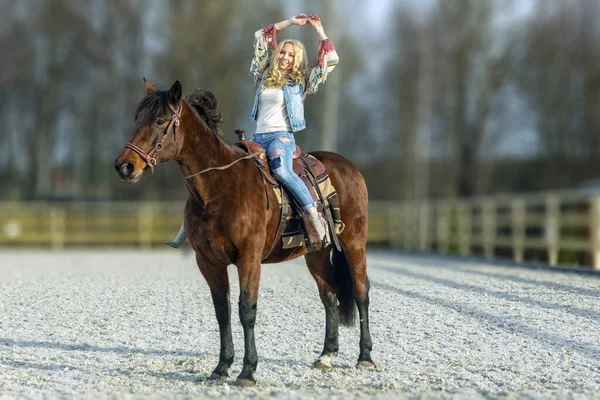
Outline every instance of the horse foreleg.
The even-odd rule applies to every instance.
[[[328,369],[332,367],[331,360],[338,355],[339,310],[338,311],[334,280],[330,258],[330,249],[326,249],[312,253],[308,253],[305,258],[309,270],[317,284],[321,300],[325,308],[326,320],[325,338],[323,351],[313,365],[316,369]]]
[[[260,278],[261,265],[259,260],[252,262],[242,262],[237,264],[238,270],[240,287],[239,308],[239,316],[244,332],[245,351],[242,370],[235,383],[240,386],[253,386],[257,383],[254,378],[254,373],[256,370],[258,359],[255,342],[254,329],[257,310],[257,301]]]
[[[213,266],[207,264],[197,256],[197,263],[201,272],[208,284],[210,289],[216,316],[219,325],[220,337],[220,352],[219,363],[211,374],[209,379],[224,379],[229,376],[228,371],[233,362],[234,356],[234,348],[232,339],[231,322],[231,313],[229,296],[230,292],[229,281],[227,271],[227,266]]]

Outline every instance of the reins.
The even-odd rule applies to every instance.
[[[224,166],[216,167],[211,167],[190,175],[186,176],[185,175],[185,179],[188,179],[199,175],[212,170],[224,170],[230,167],[241,160],[253,158],[258,156],[263,153],[265,152],[263,151],[259,151],[240,158]]]

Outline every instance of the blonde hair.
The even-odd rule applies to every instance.
[[[294,81],[298,84],[304,83],[305,78],[307,71],[306,51],[304,45],[299,40],[288,39],[280,43],[276,52],[273,53],[271,57],[270,64],[265,73],[267,77],[263,83],[264,86],[270,88],[279,88],[284,86],[288,80]],[[279,67],[278,58],[283,48],[287,44],[292,44],[294,49],[294,63],[290,72],[285,74]]]

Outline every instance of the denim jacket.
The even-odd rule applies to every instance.
[[[286,108],[292,130],[292,132],[296,132],[306,128],[306,123],[304,117],[304,111],[303,96],[304,92],[303,85],[292,82],[288,82],[288,84],[283,87],[284,100],[286,105]],[[262,78],[255,95],[254,103],[250,117],[251,120],[256,120],[258,112],[259,95],[262,90],[262,85],[264,78]]]
[[[296,132],[305,129],[304,108],[303,102],[306,95],[316,93],[319,85],[325,81],[331,72],[340,61],[332,41],[327,39],[319,41],[317,61],[317,66],[309,70],[305,78],[305,84],[290,82],[283,87],[284,99],[292,131]],[[254,45],[254,55],[250,70],[254,76],[256,91],[253,107],[250,116],[250,120],[257,120],[259,97],[265,77],[264,72],[267,68],[272,54],[277,48],[275,24],[271,24],[255,32]]]

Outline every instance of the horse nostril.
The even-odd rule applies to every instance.
[[[124,177],[128,177],[129,176],[133,173],[134,169],[135,168],[133,164],[125,161],[119,165],[115,164],[115,168],[119,174],[120,174]]]
[[[134,169],[134,165],[131,163],[126,162],[121,165],[121,168],[125,176],[129,176],[133,173]]]

